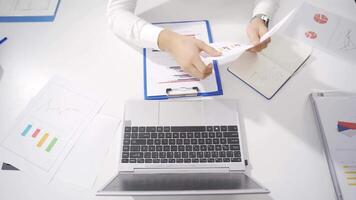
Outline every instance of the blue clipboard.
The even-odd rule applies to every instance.
[[[13,22],[50,22],[54,21],[55,18],[60,4],[61,0],[58,0],[58,2],[57,4],[54,12],[53,15],[35,16],[0,16],[0,22],[10,23]]]
[[[147,62],[147,50],[145,47],[143,50],[143,60],[144,80],[144,96],[145,100],[161,100],[165,99],[181,97],[194,96],[210,96],[223,95],[223,92],[222,88],[220,75],[217,61],[213,61],[213,66],[215,73],[216,78],[217,90],[216,91],[208,92],[199,92],[199,88],[191,88],[197,92],[193,95],[170,96],[168,95],[148,96],[147,91]],[[181,21],[167,22],[153,23],[156,24],[165,24],[180,23],[201,22],[205,22],[209,40],[209,44],[213,42],[213,37],[212,37],[210,25],[208,20],[197,20],[193,21]],[[167,88],[167,94],[168,92],[169,88],[168,90]]]

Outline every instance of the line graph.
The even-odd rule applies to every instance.
[[[356,50],[356,43],[354,42],[351,33],[352,35],[352,30],[350,29],[349,28],[346,32],[346,33],[344,37],[342,47],[341,45],[340,50],[345,51],[349,51]]]

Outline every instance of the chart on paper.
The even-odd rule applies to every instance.
[[[2,144],[8,149],[29,162],[43,170],[48,171],[69,142],[72,138],[78,127],[82,125],[83,123],[91,113],[93,109],[97,107],[97,102],[86,96],[58,83],[51,83],[46,86],[34,100],[29,104],[20,120],[11,128],[11,133]]]

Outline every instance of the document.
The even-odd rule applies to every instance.
[[[212,74],[205,79],[201,80],[193,77],[182,70],[175,60],[169,53],[160,51],[155,49],[144,49],[145,96],[146,99],[163,99],[168,98],[169,94],[168,92],[172,91],[180,94],[184,94],[191,91],[197,95],[207,96],[212,95],[222,95],[222,90],[217,63],[213,63],[213,67]],[[199,39],[207,43],[211,42],[212,40],[210,29],[208,21],[191,21],[187,22],[178,22],[158,23],[157,25],[174,31],[181,34]]]
[[[291,37],[295,38],[312,46],[316,47],[342,59],[352,63],[356,63],[356,22],[338,15],[326,10],[319,8],[305,2],[297,11],[295,17],[287,27],[285,33]]]
[[[219,61],[219,64],[225,64],[233,61],[240,57],[245,51],[249,49],[254,47],[253,45],[249,44],[232,43],[226,42],[216,42],[218,43],[213,43],[209,45],[213,47],[222,53],[222,55],[218,57],[211,57],[205,53],[203,52],[201,56],[205,64],[209,64],[210,63],[214,60]],[[260,38],[260,43],[264,42],[264,41],[273,36],[273,34],[279,30],[294,14],[296,10],[292,10],[292,11],[273,27],[265,34]]]
[[[18,117],[16,121],[8,131],[8,136],[1,143],[1,147],[0,151],[4,161],[31,175],[48,182],[52,179],[55,174],[83,131],[96,115],[104,103],[104,99],[83,88],[74,86],[71,82],[55,77],[49,81],[46,85],[30,102]]]
[[[0,22],[24,21],[53,21],[58,7],[61,0],[0,0]]]
[[[356,103],[356,94],[337,92],[322,92],[311,94],[311,99],[320,132],[322,136],[325,152],[334,186],[338,200],[354,200],[356,196]]]

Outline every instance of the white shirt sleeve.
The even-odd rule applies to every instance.
[[[109,22],[109,26],[115,35],[129,42],[141,47],[146,48],[153,48],[158,49],[158,37],[163,28],[159,27],[151,24],[140,18],[133,13],[136,7],[137,0],[109,0],[107,10],[107,14]]]
[[[144,48],[153,48],[158,49],[158,39],[159,35],[163,28],[153,25],[138,17],[134,13],[136,6],[137,0],[109,0],[107,8],[107,14],[109,22],[109,26],[115,35],[131,43]],[[279,0],[255,0],[255,7],[253,13],[253,17],[257,14],[264,14],[271,17],[278,7]]]
[[[271,18],[278,8],[279,6],[279,0],[255,0],[255,7],[253,11],[253,16],[257,15],[258,14],[264,14]]]

